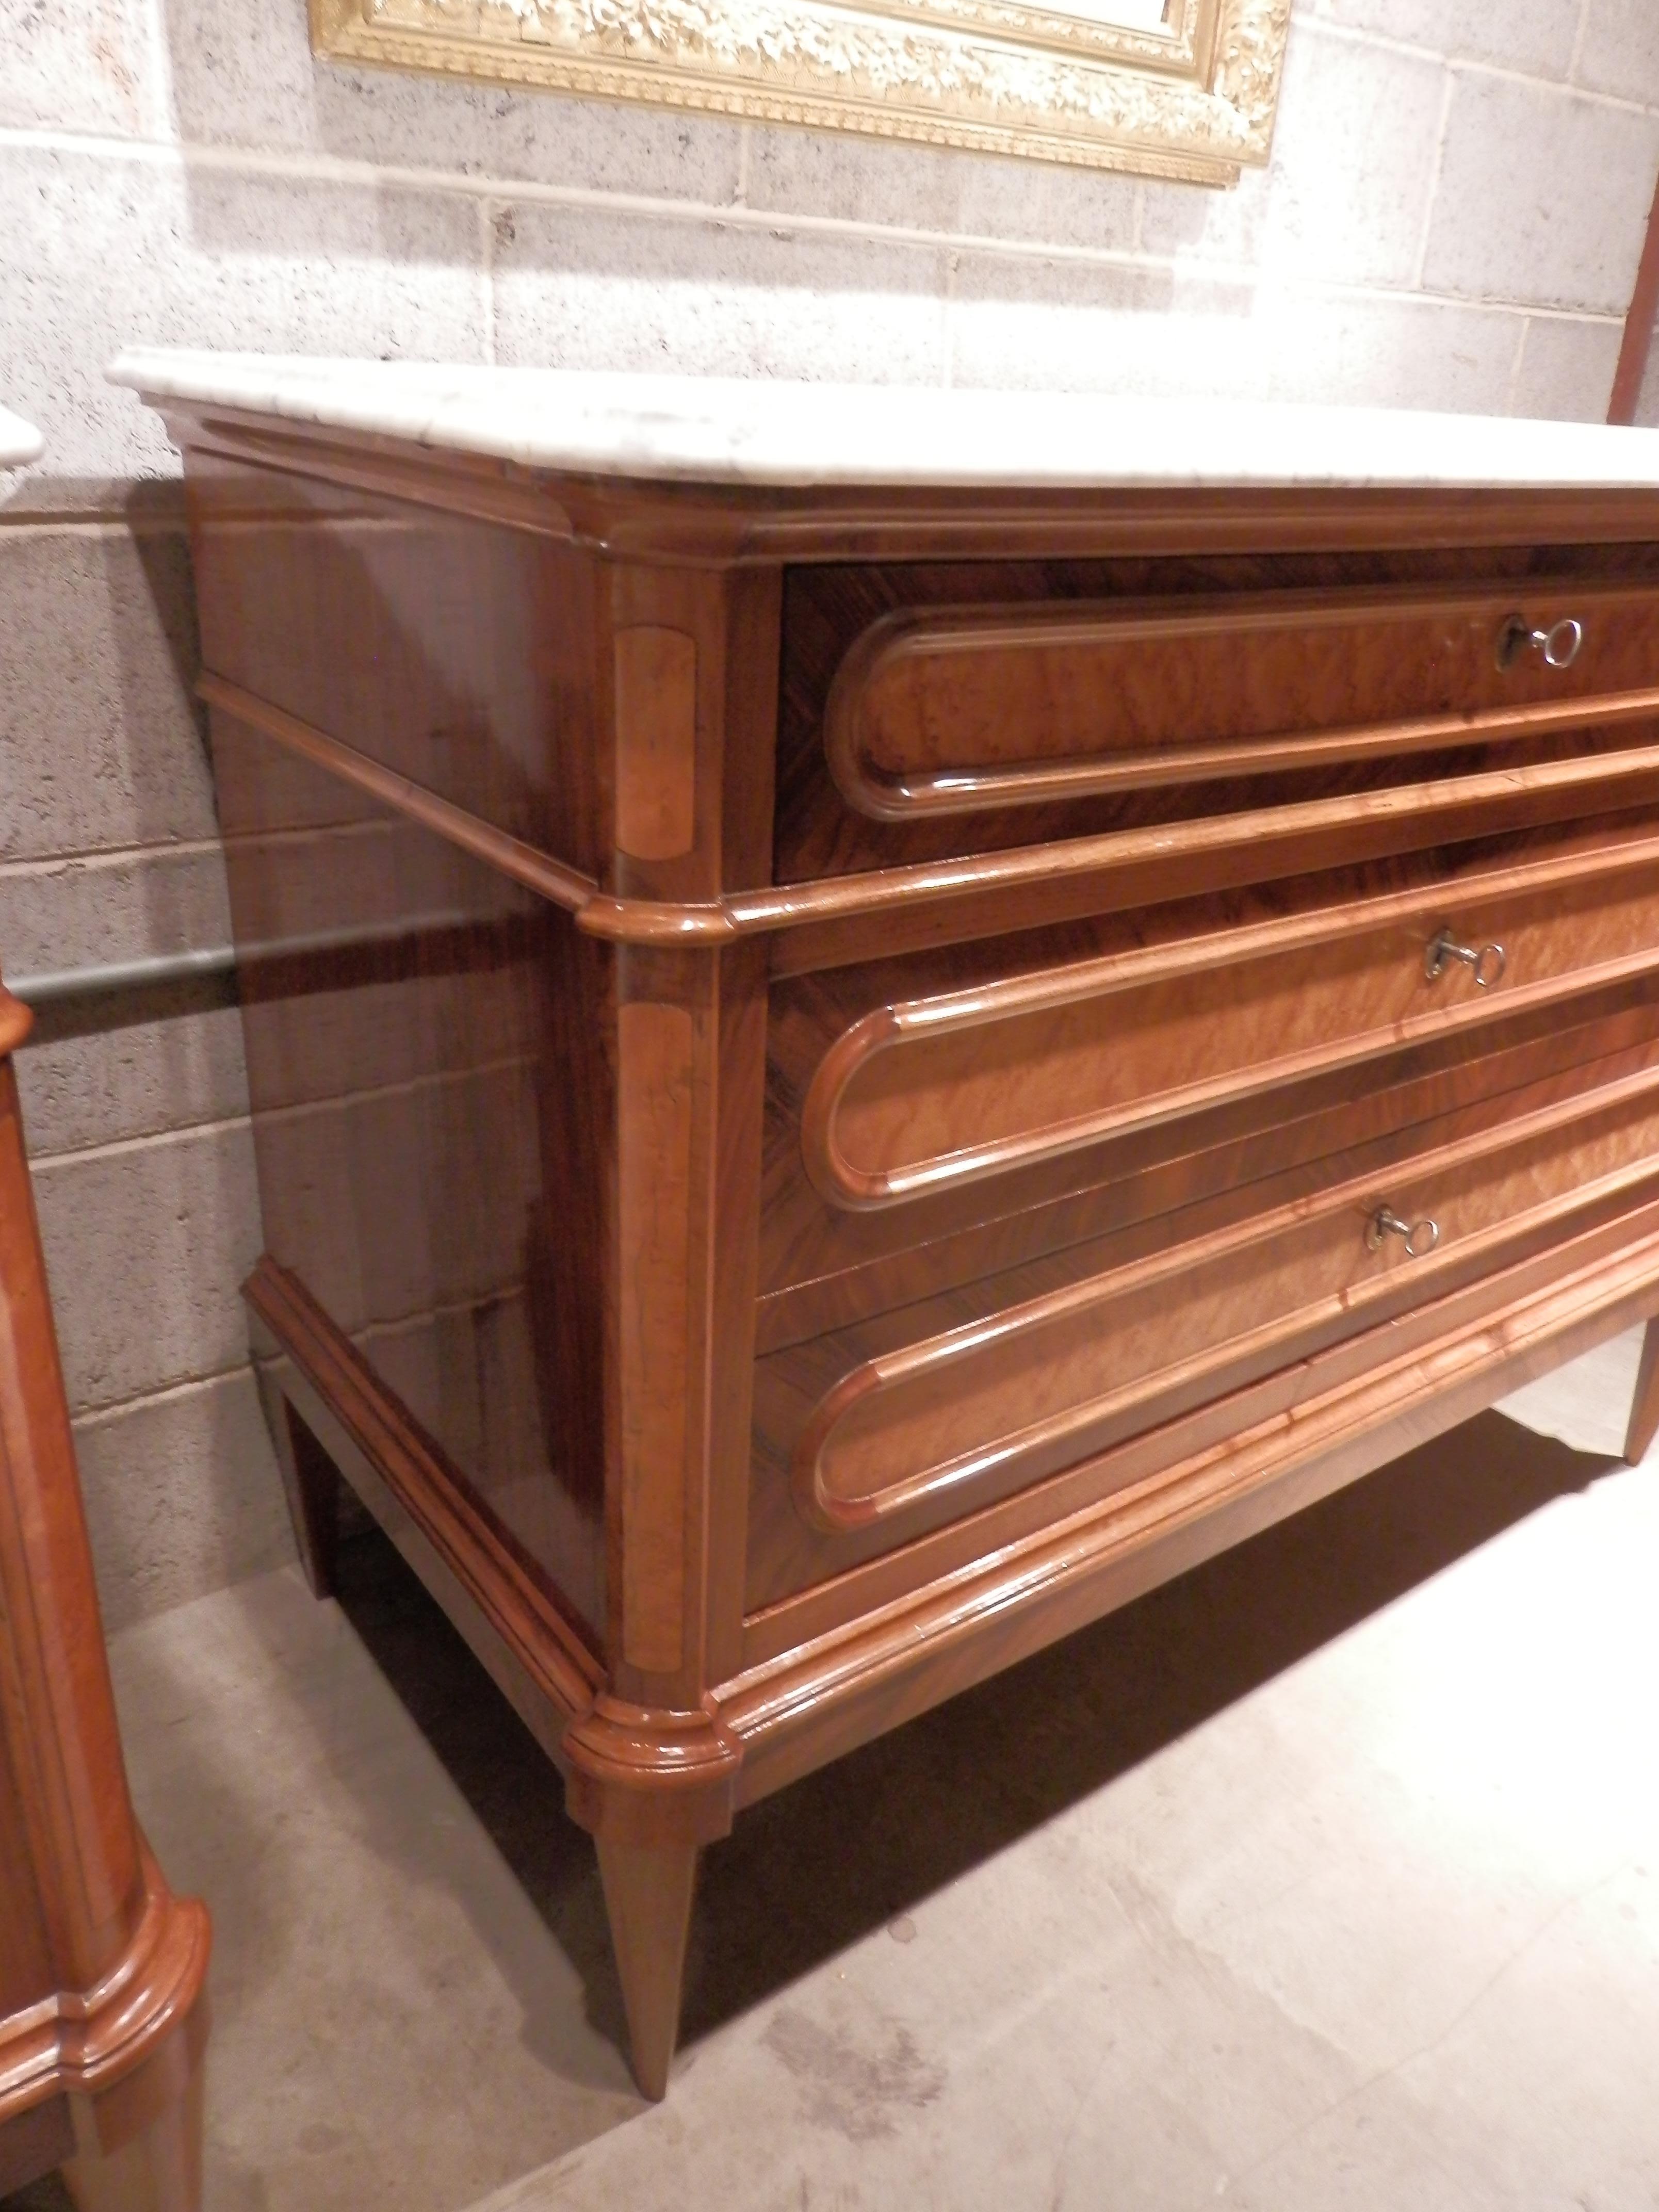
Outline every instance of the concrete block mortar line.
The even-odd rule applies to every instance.
[[[532,1056],[514,1054],[457,1068],[441,1068],[385,1084],[360,1085],[349,1090],[263,1107],[259,1117],[262,1126],[283,1126],[392,1099],[408,1099],[448,1089],[458,1089],[491,1076],[529,1072],[537,1065]],[[252,1127],[251,1113],[240,1111],[230,1115],[195,1120],[122,1138],[31,1153],[31,1167],[39,1170],[121,1156],[173,1142]],[[21,1049],[26,1054],[32,1048],[27,1042]]]
[[[247,1358],[105,1404],[73,1414],[70,1429],[77,1433],[107,1426],[116,1420],[148,1407],[189,1400],[252,1370],[252,1358]]]
[[[1413,285],[1419,292],[1423,287],[1438,201],[1456,78],[1454,70],[1447,65],[1442,90],[1440,110],[1429,190],[1427,193],[1418,251],[1413,265]]]
[[[490,1076],[534,1070],[538,1063],[533,1054],[520,1054],[479,1060],[459,1067],[437,1068],[384,1084],[356,1085],[349,1090],[262,1107],[259,1116],[262,1126],[284,1124],[387,1099],[406,1099],[443,1088],[465,1086]]]
[[[738,173],[733,190],[732,205],[740,207],[747,204],[753,131],[745,127],[739,135]]]
[[[1528,339],[1531,326],[1531,318],[1522,318],[1516,342],[1515,355],[1507,386],[1505,402],[1506,411],[1511,416],[1515,414]]]
[[[198,1121],[168,1128],[55,1152],[31,1154],[30,1170],[38,1177],[106,1160],[128,1157],[252,1128],[252,1115],[243,1112],[230,1115]]]
[[[228,1365],[177,1378],[156,1389],[138,1391],[128,1396],[71,1409],[71,1431],[79,1433],[112,1425],[115,1421],[162,1402],[198,1395],[253,1370],[251,1354]]]
[[[1516,69],[1479,57],[1448,54],[1444,51],[1322,18],[1312,27],[1316,35],[1347,44],[1363,46],[1516,84],[1525,85],[1617,111],[1648,114],[1659,113],[1659,103],[1628,98],[1575,83],[1571,77],[1559,78]],[[1584,21],[1582,15],[1571,70],[1576,66],[1577,45],[1582,43]]]
[[[0,127],[0,147],[72,151],[89,158],[204,168],[232,174],[277,177],[371,190],[398,189],[477,198],[491,196],[538,204],[765,233],[834,237],[860,244],[897,244],[958,251],[1019,262],[1051,262],[1177,276],[1224,276],[1243,265],[1038,239],[944,231],[908,225],[866,223],[847,218],[622,192],[594,188],[549,185],[342,159],[222,147],[156,147],[140,142]],[[1311,276],[1295,279],[1304,291],[1336,300],[1452,307],[1473,312],[1526,313],[1573,321],[1620,321],[1619,316],[1508,299],[1379,285],[1356,284]],[[1566,90],[1548,80],[1548,89]]]
[[[147,51],[144,79],[144,100],[149,111],[147,125],[157,141],[166,142],[176,136],[173,111],[171,76],[164,0],[143,0],[143,23]]]
[[[954,358],[957,305],[957,280],[960,258],[957,252],[947,250],[945,258],[945,282],[941,303],[941,351],[942,362],[941,381],[944,389],[950,390],[954,383]]]
[[[488,197],[478,201],[482,336],[481,349],[484,364],[495,367],[495,254],[496,216],[499,203]]]
[[[1579,10],[1573,45],[1568,64],[1567,82],[1574,85],[1577,83],[1584,46],[1586,42],[1593,0],[1580,0]]]
[[[84,872],[137,864],[155,857],[211,860],[221,856],[224,848],[220,837],[189,838],[117,847],[68,849],[0,860],[0,883],[53,874],[72,869]]]
[[[86,516],[67,511],[59,518],[37,512],[21,514],[14,520],[10,514],[0,509],[0,538],[11,539],[31,538],[77,538],[93,539],[180,535],[188,529],[187,517],[182,505],[172,514],[135,514],[131,520],[116,514]]]

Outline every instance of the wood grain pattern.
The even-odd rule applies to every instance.
[[[799,932],[800,941],[781,949],[775,963],[782,973],[857,959],[892,941],[901,914],[919,943],[969,937],[1137,902],[1156,880],[1165,896],[1291,873],[1324,861],[1365,858],[1509,824],[1516,826],[1648,799],[1659,779],[1659,746],[1650,745],[1246,811],[1170,832],[1132,830],[1073,838],[1062,847],[1020,849],[947,866],[920,864],[811,884],[691,901],[612,896],[554,858],[476,819],[432,792],[209,672],[198,681],[202,697],[579,918],[580,927],[610,942],[645,945],[718,945],[733,938]]]
[[[1401,1352],[1390,1331],[1357,1358],[1339,1352],[1312,1365],[1293,1404],[1267,1402],[1252,1423],[1231,1404],[1206,1437],[1182,1453],[1178,1430],[1146,1454],[1141,1480],[1120,1484],[1105,1468],[1087,1470],[1104,1497],[1069,1514],[1052,1498],[1036,1532],[1019,1541],[996,1544],[988,1519],[966,1565],[915,1584],[894,1602],[842,1601],[842,1618],[815,1638],[806,1632],[809,1607],[780,1607],[750,1668],[715,1693],[720,1723],[744,1745],[739,1802],[749,1803],[1040,1648],[1467,1418],[1527,1380],[1617,1333],[1650,1309],[1659,1279],[1659,1221],[1651,1209],[1620,1224],[1623,1243],[1595,1239],[1589,1263],[1575,1267],[1575,1246],[1558,1247],[1541,1286],[1506,1296],[1503,1276],[1480,1286],[1484,1311],[1453,1320]]]
[[[1222,1443],[1261,1419],[1287,1415],[1323,1391],[1371,1370],[1382,1343],[1395,1358],[1437,1344],[1469,1322],[1492,1316],[1560,1279],[1567,1256],[1581,1266],[1616,1258],[1645,1227],[1659,1231],[1659,1205],[1650,1205],[1589,1226],[1565,1245],[1558,1243],[1426,1304],[1406,1306],[1385,1322],[1382,1336],[1370,1331],[1343,1338],[1287,1368],[1281,1366],[1218,1397],[1168,1407],[1164,1419],[1069,1468],[896,1547],[879,1545],[842,1571],[781,1596],[750,1614],[745,1626],[744,1671],[769,1669],[804,1645],[836,1634],[864,1618],[898,1612],[974,1565],[1092,1508],[1188,1455]],[[1392,1455],[1382,1449],[1373,1466]]]
[[[218,712],[212,732],[233,920],[243,948],[283,941],[295,949],[277,961],[255,954],[240,973],[242,1019],[266,1242],[276,1261],[296,1273],[548,1576],[597,1640],[606,1632],[603,1318],[590,1290],[605,1225],[612,1052],[602,954],[541,902],[438,836],[378,807],[359,807],[341,785]],[[320,1565],[302,1510],[299,1526],[309,1555]],[[288,1453],[281,1419],[274,1426],[280,1459]]]
[[[627,2010],[635,2071],[641,2089],[648,2099],[660,2100],[666,2093],[670,2064],[678,2035],[682,1980],[698,1854],[696,1846],[632,1846],[600,1838],[597,1846],[608,1914]]]
[[[198,678],[196,690],[204,702],[264,734],[540,896],[571,912],[580,912],[596,893],[594,882],[543,851],[490,825],[404,775],[207,670]]]
[[[1030,1223],[1039,1242],[1065,1241],[1068,1203],[1082,1223],[1100,1222],[1103,1203],[1122,1217],[1128,1178],[1149,1178],[1167,1205],[1196,1194],[1204,1176],[1259,1175],[1316,1143],[1318,1117],[1328,1119],[1337,1149],[1357,1114],[1386,1111],[1402,1087],[1433,1076],[1443,1106],[1504,1081],[1503,1070],[1518,1050],[1559,1051],[1559,1065],[1599,1056],[1595,1044],[1571,1042],[1596,1022],[1650,1000],[1652,974],[1516,1012],[1509,984],[1482,993],[1461,974],[1420,984],[1419,1009],[1448,1006],[1449,1026],[1428,1028],[1366,1064],[1363,1085],[1341,1066],[1258,1091],[1248,1081],[1254,1030],[1273,1043],[1274,962],[1265,957],[1255,973],[1261,1024],[1202,970],[1182,972],[1187,947],[1207,943],[1218,949],[1285,931],[1292,953],[1303,917],[1324,913],[1337,931],[1374,901],[1422,924],[1421,939],[1410,945],[1403,923],[1392,975],[1422,975],[1419,954],[1431,931],[1460,912],[1464,886],[1540,866],[1531,888],[1540,894],[1558,861],[1569,879],[1584,860],[1614,887],[1618,857],[1648,846],[1652,828],[1637,815],[1531,831],[1194,899],[1173,900],[971,945],[939,946],[772,983],[761,1278],[769,1338],[831,1325],[837,1300],[877,1298],[878,1273],[920,1292],[963,1269],[983,1273]],[[809,1096],[836,1042],[888,1006],[919,999],[955,1003],[1024,979],[1091,972],[1095,963],[1153,963],[1169,957],[1175,973],[1146,990],[1178,1012],[1188,991],[1212,994],[1245,1065],[1219,1071],[1218,1097],[1170,1117],[1153,1109],[1099,1142],[978,1176],[946,1176],[937,1191],[916,1190],[902,1204],[852,1208],[826,1198],[808,1174],[803,1151]],[[1146,1066],[1164,1050],[1155,1030],[1127,1028],[1125,1048]],[[1187,1035],[1187,1074],[1204,1075],[1213,1047],[1200,1024]],[[1332,963],[1327,1005],[1341,1015],[1341,944],[1307,949]],[[1103,1028],[1116,1017],[1110,1000],[1100,1007]],[[1224,1170],[1216,1147],[1234,1148]]]
[[[1249,594],[1041,608],[976,608],[971,614],[899,612],[883,617],[852,644],[831,682],[823,714],[828,769],[847,804],[878,822],[975,813],[1237,776],[1321,768],[1652,719],[1659,709],[1659,601],[1651,585],[1626,592],[1532,577],[1523,589],[1469,597],[1445,592]],[[1516,616],[1544,630],[1571,615],[1583,623],[1583,643],[1570,668],[1549,668],[1538,653],[1500,667],[1495,645]]]
[[[1156,557],[1015,559],[805,567],[791,571],[783,613],[787,648],[781,721],[777,853],[779,878],[796,882],[1226,814],[1271,802],[1294,803],[1505,763],[1517,766],[1566,756],[1564,735],[1455,736],[1459,715],[1647,690],[1659,681],[1639,607],[1655,577],[1650,548],[1607,555],[1555,538],[1519,553],[1474,532],[1454,549],[1443,541],[1407,552],[1363,539],[1338,554],[1293,550],[1264,536],[1249,552],[1161,550]],[[956,650],[921,665],[949,690],[950,707],[870,764],[873,775],[1062,769],[1104,752],[1121,769],[1164,749],[1370,733],[1359,752],[1334,761],[1305,754],[1271,769],[1191,780],[1134,777],[1091,796],[1066,787],[1016,805],[976,805],[969,815],[916,809],[886,820],[848,805],[833,774],[831,709],[848,656],[913,632],[948,641]],[[1587,605],[1600,593],[1628,595],[1622,634],[1604,663],[1607,680],[1578,689],[1586,672],[1538,672],[1529,654],[1502,674],[1468,618],[1470,610],[1498,621],[1559,591]],[[1109,633],[1115,696],[1064,680],[1068,654],[1031,649],[1079,623]],[[979,627],[1025,637],[1020,680],[971,645]],[[1443,744],[1415,752],[1424,719],[1451,717]],[[1465,610],[1464,625],[1433,623],[1430,601]],[[962,678],[971,667],[985,671],[990,696]],[[1274,608],[1302,610],[1307,621],[1275,623]],[[1390,638],[1408,633],[1412,651],[1391,653]]]
[[[10,1055],[27,1033],[27,1014],[0,989],[0,2178],[10,2188],[73,2156],[75,2174],[110,2212],[199,2212],[200,2108],[197,2091],[206,2030],[205,1978],[210,1937],[204,1907],[173,1896],[139,1834],[128,1796]]]
[[[690,1199],[692,1133],[692,1019],[684,1008],[635,1001],[618,1011],[620,1115],[618,1127],[619,1261],[623,1274],[619,1356],[622,1401],[623,1651],[629,1663],[647,1672],[671,1674],[681,1665],[684,1641],[683,1509],[687,1444]]]
[[[913,1507],[959,1493],[966,1500],[1040,1477],[1085,1455],[1108,1430],[1125,1431],[1149,1402],[1261,1357],[1282,1364],[1322,1331],[1362,1328],[1380,1304],[1396,1308],[1405,1277],[1413,1296],[1427,1298],[1474,1262],[1491,1267],[1516,1244],[1659,1176],[1659,1071],[1647,1070],[1589,1097],[1508,1119],[1497,1127],[1425,1149],[1386,1178],[1335,1179],[1319,1193],[1207,1237],[1186,1234],[1164,1251],[866,1360],[841,1380],[807,1417],[793,1451],[794,1496],[809,1519],[831,1534],[906,1518]],[[1440,1236],[1433,1253],[1412,1258],[1395,1238],[1372,1249],[1364,1231],[1385,1202],[1412,1220],[1432,1216]]]
[[[270,1256],[249,1285],[266,1389],[286,1428],[301,1522],[320,1582],[336,1477],[361,1490],[565,1772],[569,1812],[597,1837],[640,2080],[660,2094],[672,2052],[696,1851],[751,1800],[1311,1498],[1659,1304],[1659,507],[1626,493],[947,491],[696,485],[550,474],[207,410],[175,410],[187,465]],[[1496,664],[1493,624],[1563,612],[1588,626],[1573,669]],[[1365,1250],[1365,1215],[1382,1198],[1443,1218],[1432,1259]],[[1441,925],[1505,944],[1501,988],[1422,967]]]
[[[381,1522],[545,1747],[557,1756],[568,1725],[591,1711],[603,1673],[601,1663],[544,1575],[296,1277],[266,1255],[243,1288],[257,1330],[255,1353],[264,1364],[283,1362],[269,1382],[290,1403],[317,1444]]]
[[[1404,1156],[1427,1121],[1477,1127],[1494,1115],[1547,1103],[1651,1062],[1659,1037],[1659,978],[1636,989],[1598,996],[1504,1028],[1479,1057],[1469,1055],[1468,1037],[1444,1038],[1377,1063],[1372,1081],[1357,1091],[1346,1073],[1120,1139],[1091,1154],[1070,1154],[1000,1182],[971,1184],[903,1208],[854,1213],[824,1205],[799,1172],[769,1181],[769,1255],[779,1284],[761,1297],[756,1343],[763,1354],[830,1334],[1004,1272],[1046,1268],[1053,1256],[1110,1233],[1157,1239],[1158,1223],[1174,1212],[1217,1225],[1268,1204],[1273,1187],[1310,1188],[1322,1174],[1341,1172],[1362,1152],[1386,1164]]]
[[[659,624],[634,624],[617,629],[613,640],[616,742],[617,847],[631,858],[644,860],[672,860],[691,850],[696,833],[696,643],[694,637]]]
[[[802,1152],[806,1172],[827,1200],[847,1207],[883,1206],[1096,1144],[1108,1136],[1367,1060],[1441,1033],[1512,1016],[1644,974],[1659,960],[1651,927],[1659,845],[1644,843],[1620,855],[1581,854],[1464,878],[1455,890],[1352,903],[883,1007],[839,1036],[824,1054],[802,1108]],[[1444,928],[1473,949],[1498,944],[1507,963],[1495,985],[1459,962],[1427,974],[1425,950]]]

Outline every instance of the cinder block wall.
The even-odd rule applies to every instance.
[[[206,757],[190,696],[196,646],[174,461],[155,421],[100,380],[108,357],[133,343],[887,380],[1253,395],[1601,418],[1659,161],[1659,6],[1641,0],[1297,0],[1273,165],[1230,194],[884,143],[328,69],[309,57],[303,0],[0,0],[0,398],[48,432],[47,461],[0,489],[0,968],[19,975],[223,942],[228,928]],[[261,1242],[235,1013],[224,1008],[130,1021],[118,1006],[108,1026],[27,1052],[22,1067],[37,1181],[106,1612],[112,1625],[185,1600],[286,1555],[276,1478],[258,1420],[235,1285]]]

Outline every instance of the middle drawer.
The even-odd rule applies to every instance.
[[[1659,836],[1650,824],[1603,824],[1465,852],[1455,868],[1431,854],[1232,897],[1196,901],[1058,930],[775,981],[771,997],[761,1286],[763,1297],[805,1300],[821,1328],[841,1299],[806,1290],[909,1252],[908,1293],[961,1278],[941,1247],[972,1229],[1257,1130],[1265,1132],[1435,1064],[1470,1071],[1467,1097],[1485,1081],[1478,1066],[1525,1037],[1547,1041],[1618,998],[1659,989]]]
[[[803,1160],[814,1187],[830,1204],[852,1210],[888,1206],[1077,1151],[1125,1132],[1379,1056],[1429,1035],[1471,1027],[1641,972],[1659,960],[1659,840],[1613,857],[1577,855],[1467,877],[1459,883],[1330,907],[878,1006],[832,1041],[814,1073],[800,1116]]]

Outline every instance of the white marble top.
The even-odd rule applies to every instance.
[[[20,467],[37,459],[44,449],[44,441],[40,433],[27,422],[0,407],[0,469]]]
[[[1659,489],[1659,432],[1458,415],[1194,400],[1141,400],[1086,395],[831,385],[143,349],[122,354],[108,374],[151,398],[222,405],[295,422],[385,436],[545,468],[726,484],[921,486],[1392,486]]]

